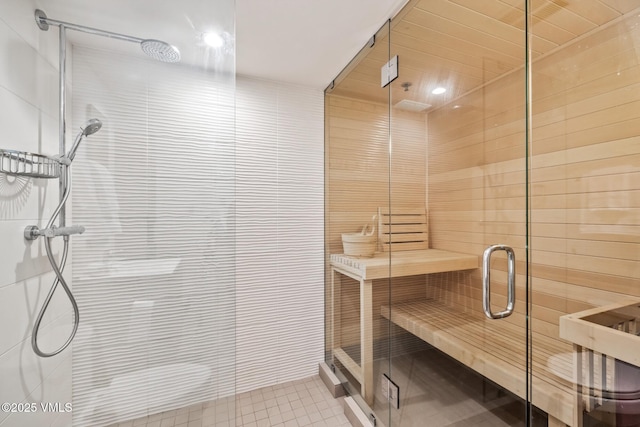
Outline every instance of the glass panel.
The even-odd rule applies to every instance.
[[[328,364],[335,367],[337,374],[349,392],[368,415],[379,396],[379,379],[376,373],[389,368],[380,366],[388,363],[388,323],[380,314],[380,306],[388,303],[388,252],[382,252],[377,243],[377,208],[389,206],[389,124],[388,87],[381,88],[381,69],[388,60],[388,23],[376,34],[374,46],[366,46],[336,80],[334,86],[326,91],[325,104],[326,146],[326,181],[325,236],[327,261],[326,302],[326,356]]]
[[[102,425],[127,421],[205,403],[201,418],[222,423],[234,420],[235,355],[234,168],[234,105],[233,46],[228,45],[215,49],[182,45],[182,65],[152,61],[140,54],[131,56],[114,51],[76,45],[73,52],[73,124],[75,129],[92,116],[103,121],[103,129],[87,142],[74,170],[73,220],[89,229],[91,238],[77,239],[73,261],[74,283],[79,302],[83,305],[83,330],[79,333],[73,357],[74,373],[74,424]],[[186,15],[201,33],[216,27],[229,44],[234,30],[232,4],[217,4],[214,11],[203,3],[183,4],[175,22],[154,22],[157,27],[179,28]],[[229,396],[228,401],[209,406],[209,402]],[[147,5],[158,13],[160,5]],[[201,35],[192,30],[191,41]],[[164,16],[175,16],[167,10]]]
[[[428,426],[525,425],[527,392],[526,299],[526,106],[524,1],[455,1],[412,1],[392,23],[391,55],[399,55],[400,77],[391,86],[391,212],[389,235],[391,243],[391,309],[384,314],[392,320],[390,377],[400,388],[399,409],[389,408],[392,426]],[[511,247],[515,256],[515,306],[512,314],[502,319],[488,319],[483,310],[483,277],[480,262],[486,247],[504,244],[490,256],[490,310],[497,314],[508,306],[509,263],[506,249]],[[545,425],[545,416],[537,413],[533,425]]]
[[[71,167],[73,185],[66,209],[67,225],[86,227],[85,233],[70,238],[71,249],[64,274],[79,304],[79,318],[75,316],[62,288],[58,286],[41,326],[37,342],[45,353],[59,348],[68,337],[75,317],[79,319],[79,329],[70,347],[54,357],[40,358],[33,353],[30,342],[33,323],[55,278],[43,249],[43,238],[33,242],[25,241],[21,230],[29,223],[44,227],[58,204],[58,180],[17,180],[0,173],[3,276],[0,280],[0,310],[4,315],[0,334],[0,401],[32,405],[33,411],[0,412],[1,426],[62,426],[155,425],[181,425],[191,420],[194,425],[235,425],[235,45],[234,1],[134,2],[109,2],[58,0],[50,2],[0,2],[0,55],[10,59],[0,81],[3,111],[12,111],[3,125],[3,140],[17,145],[8,148],[54,155],[58,153],[58,67],[59,51],[66,49],[66,130],[66,154],[85,131]],[[67,41],[59,48],[60,26],[51,22],[47,32],[37,28],[33,13],[37,3],[52,20],[65,22]],[[180,63],[160,62],[151,59],[175,51],[157,40],[140,43],[127,37],[109,38],[105,32],[163,40],[180,50]],[[201,33],[216,30],[222,38],[216,49],[204,46]],[[53,257],[63,259],[62,238],[53,240]],[[90,118],[102,121],[100,129],[85,126]]]
[[[639,1],[593,1],[533,2],[532,51],[531,232],[532,262],[531,266],[533,350],[533,402],[551,398],[557,408],[553,416],[566,424],[590,426],[630,426],[640,424],[640,408],[636,405],[640,382],[636,323],[637,299],[640,295],[640,225],[639,221],[640,167],[640,90],[639,56],[640,36]]]

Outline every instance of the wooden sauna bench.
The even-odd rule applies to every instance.
[[[390,311],[388,306],[382,306],[381,312],[382,316],[472,369],[503,388],[524,399],[526,399],[525,330],[521,327],[503,320],[490,320],[480,314],[473,314],[432,299],[395,303]],[[549,415],[549,426],[578,426],[575,396],[572,383],[565,378],[573,378],[572,357],[553,358],[553,371],[562,372],[564,379],[553,373],[548,366],[549,357],[561,354],[567,355],[567,348],[560,345],[557,341],[542,337],[536,334],[532,352],[533,360],[533,390],[531,400],[534,405]]]
[[[478,256],[433,249],[394,251],[392,256],[384,252],[376,253],[373,258],[355,258],[339,254],[330,255],[332,301],[332,318],[334,331],[341,331],[340,316],[341,275],[347,276],[354,279],[359,283],[361,316],[360,317],[360,340],[361,360],[359,365],[342,349],[339,332],[333,334],[332,342],[333,354],[361,385],[361,394],[367,403],[372,406],[374,395],[373,360],[373,280],[379,279],[473,269],[478,268],[479,264]]]

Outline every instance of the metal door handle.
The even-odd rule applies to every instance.
[[[499,319],[507,317],[512,314],[515,306],[515,253],[511,247],[504,245],[492,245],[485,250],[483,256],[483,309],[486,316],[491,319]],[[490,273],[490,261],[492,253],[498,250],[503,250],[507,252],[508,266],[508,287],[507,306],[505,310],[495,313],[491,312]]]

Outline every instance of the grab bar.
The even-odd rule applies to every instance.
[[[504,245],[492,245],[485,250],[483,256],[483,309],[486,316],[491,319],[499,319],[507,317],[512,314],[515,306],[515,253],[511,247]],[[508,265],[508,286],[507,305],[505,310],[495,313],[491,312],[490,271],[490,263],[491,255],[498,250],[503,250],[507,253]]]

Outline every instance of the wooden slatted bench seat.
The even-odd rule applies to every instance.
[[[378,213],[378,240],[383,252],[378,252],[371,258],[355,258],[340,254],[331,254],[330,259],[331,300],[333,301],[331,315],[333,330],[331,341],[333,355],[353,376],[361,385],[361,394],[367,403],[372,405],[374,400],[373,353],[374,331],[373,289],[375,280],[427,274],[474,269],[479,266],[478,256],[428,248],[428,219],[424,209],[395,209],[392,217],[387,208],[379,208]],[[359,284],[360,298],[360,361],[353,360],[342,347],[341,336],[341,298],[342,280],[344,276],[354,279]],[[394,252],[391,258],[388,252],[392,247]],[[383,286],[389,283],[383,281]]]
[[[360,383],[362,396],[369,405],[373,404],[374,395],[373,360],[373,345],[374,339],[373,326],[374,322],[373,301],[373,288],[375,279],[380,279],[472,269],[478,267],[478,257],[470,255],[432,249],[403,251],[394,255],[391,266],[388,255],[381,253],[367,259],[355,259],[339,254],[331,255],[330,263],[331,267],[332,311],[331,315],[333,327],[336,331],[340,331],[341,327],[340,313],[341,309],[340,295],[343,285],[342,276],[349,277],[357,281],[360,289],[360,306],[361,310],[360,327],[360,336],[361,358],[360,363],[349,356],[342,348],[340,333],[336,332],[332,334],[332,344],[333,354],[341,363]]]
[[[378,208],[378,238],[381,251],[369,259],[350,258],[341,254],[330,255],[333,327],[340,331],[340,312],[341,276],[348,276],[359,282],[360,292],[361,324],[361,359],[359,364],[342,349],[339,333],[334,333],[332,340],[333,354],[361,385],[361,394],[367,403],[373,404],[373,329],[372,292],[374,279],[391,278],[475,269],[479,266],[478,256],[428,248],[428,217],[423,209],[394,209],[392,214],[387,208]],[[426,299],[394,303],[391,310],[383,305],[379,314],[519,397],[526,399],[526,336],[524,328],[508,320],[489,320],[479,311],[466,311],[437,300]],[[549,414],[549,425],[554,427],[566,425],[577,426],[576,399],[573,389],[572,346],[536,333],[532,348],[532,404]]]
[[[523,328],[511,323],[493,320],[452,307],[436,300],[427,299],[394,304],[391,310],[388,306],[382,306],[381,312],[382,316],[472,369],[502,387],[522,398],[526,398],[526,351],[525,334]],[[570,355],[571,347],[559,345],[557,341],[536,336],[532,348],[532,363],[533,371],[531,400],[534,405],[549,414],[549,426],[577,425],[575,406],[576,400],[572,384],[568,379],[573,377],[572,359],[568,357],[558,357],[558,355]]]

